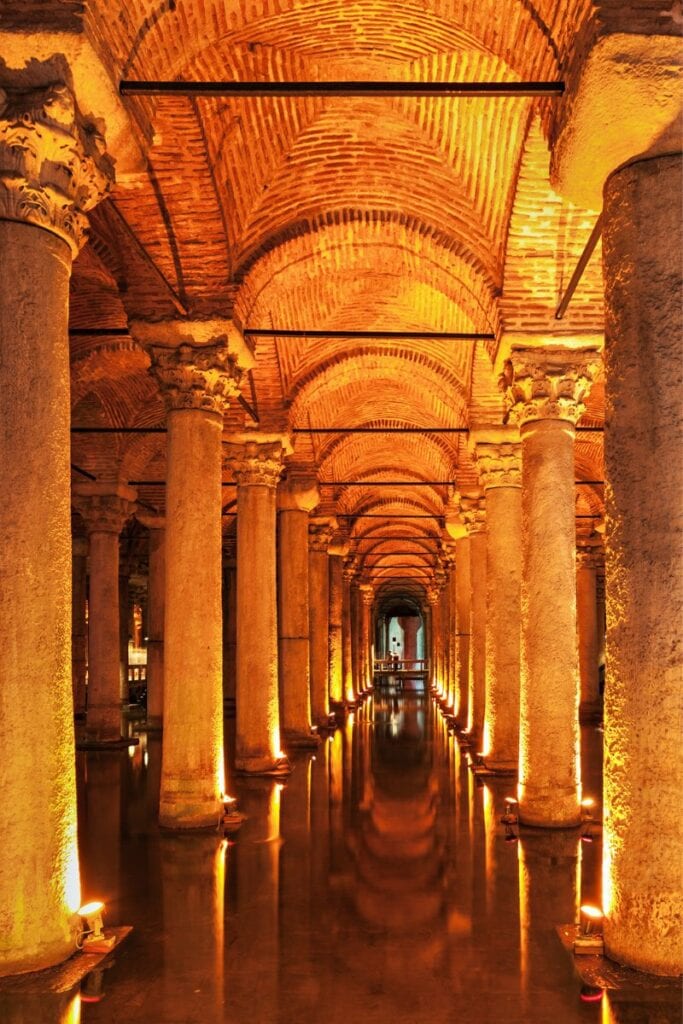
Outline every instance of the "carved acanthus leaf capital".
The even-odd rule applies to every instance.
[[[430,586],[426,592],[427,603],[432,607],[436,606],[438,604],[440,596],[440,589],[436,586]]]
[[[469,536],[486,531],[486,505],[484,496],[461,496],[460,502],[461,515],[464,521],[467,532]]]
[[[281,441],[261,442],[256,440],[240,443],[229,443],[224,446],[224,455],[239,487],[248,486],[264,486],[272,488],[276,487],[284,468],[283,458],[284,452]]]
[[[105,197],[114,180],[113,165],[105,150],[104,138],[96,125],[83,119],[78,112],[73,94],[64,83],[58,82],[48,86],[28,91],[0,89],[0,219],[27,222],[48,230],[65,241],[75,257],[86,240],[88,223],[86,213]]]
[[[242,371],[238,366],[236,355],[219,345],[196,346],[182,344],[176,348],[151,347],[151,371],[158,382],[168,411],[189,409],[216,413],[222,416],[226,411],[230,398],[238,394]]]
[[[597,544],[588,544],[577,546],[576,555],[577,568],[581,568],[597,570],[604,568],[605,560],[605,555],[603,545],[599,543]]]
[[[130,488],[122,486],[114,487],[109,494],[96,486],[86,484],[74,486],[71,502],[84,521],[89,535],[96,532],[120,533],[126,521],[132,516],[135,509],[136,492]]]
[[[313,519],[309,521],[309,550],[316,552],[323,552],[327,553],[330,543],[338,528],[337,520],[329,519]]]
[[[369,583],[361,583],[359,586],[359,590],[363,604],[367,607],[372,606],[374,599],[374,586]]]
[[[575,424],[585,410],[584,400],[587,396],[599,367],[600,357],[597,350],[576,350],[560,348],[522,348],[513,350],[498,384],[503,392],[508,417],[521,426],[526,422],[542,419],[561,419]]]
[[[358,561],[357,557],[353,556],[345,561],[343,566],[342,577],[344,583],[349,584],[355,581],[358,569]]]
[[[521,487],[521,444],[517,442],[509,442],[493,443],[483,442],[476,445],[476,456],[477,466],[483,487],[486,490],[498,487]]]

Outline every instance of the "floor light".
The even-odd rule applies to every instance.
[[[85,952],[107,952],[116,944],[115,934],[107,938],[103,930],[103,916],[104,904],[100,901],[94,901],[84,905],[79,909],[78,914],[86,923],[87,927],[79,934],[79,946]]]

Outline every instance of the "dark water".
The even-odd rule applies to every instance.
[[[429,700],[386,696],[370,701],[313,755],[301,755],[285,787],[264,778],[232,783],[248,821],[229,843],[215,834],[181,835],[160,833],[155,820],[160,768],[160,740],[142,735],[140,746],[122,754],[79,754],[79,801],[84,899],[101,898],[107,903],[107,924],[133,924],[135,929],[109,969],[91,974],[78,991],[61,996],[0,996],[0,1020],[18,1024],[375,1024],[579,1024],[679,1024],[680,1007],[657,991],[606,994],[590,1003],[554,926],[576,920],[578,903],[599,901],[599,843],[583,843],[576,832],[534,832],[509,842],[499,821],[505,796],[514,791],[510,779],[478,785]],[[594,727],[583,734],[584,790],[599,799],[601,735]]]

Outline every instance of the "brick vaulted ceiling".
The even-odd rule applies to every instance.
[[[73,268],[71,327],[126,327],[130,318],[233,316],[245,327],[493,333],[496,341],[257,339],[255,368],[243,389],[266,431],[319,427],[418,426],[457,427],[502,420],[493,362],[504,332],[601,333],[603,323],[599,245],[562,323],[553,316],[598,215],[565,202],[549,187],[547,134],[552,98],[192,98],[175,96],[125,99],[148,160],[145,172],[124,178],[92,218],[91,240]],[[594,6],[587,0],[165,0],[91,0],[84,9],[85,28],[116,83],[121,79],[285,81],[360,80],[425,81],[560,81],[576,41],[589,30]],[[323,484],[321,512],[344,516],[353,537],[360,537],[361,568],[392,561],[417,567],[386,572],[418,577],[433,564],[435,545],[419,538],[443,538],[440,518],[352,518],[359,513],[390,516],[445,515],[455,492],[477,485],[466,434],[311,434],[297,433],[291,467],[315,473]],[[150,426],[163,424],[163,408],[144,353],[131,337],[73,336],[72,342],[73,425]],[[100,478],[164,481],[164,435],[74,435],[72,461]],[[602,479],[601,435],[583,434],[577,444],[577,479]],[[577,488],[578,514],[601,514],[601,489]],[[583,424],[600,425],[603,419],[602,387],[597,382]],[[140,486],[141,500],[163,509],[163,486]],[[254,426],[237,404],[225,419],[228,430]],[[418,486],[372,486],[394,480],[439,482]],[[224,488],[228,509],[235,491]]]

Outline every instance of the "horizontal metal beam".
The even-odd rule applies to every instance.
[[[85,427],[71,426],[71,433],[78,434],[163,434],[167,432],[167,427]]]
[[[69,336],[76,337],[84,337],[88,336],[101,337],[125,337],[129,336],[129,332],[128,328],[102,327],[92,327],[90,328],[71,328],[68,332]]]
[[[455,481],[379,481],[318,481],[318,487],[364,487],[368,486],[385,487],[445,486],[455,486]]]
[[[94,475],[75,464],[71,463],[71,470],[87,479],[92,481],[96,481],[97,477]]]
[[[495,340],[495,333],[467,332],[408,331],[358,330],[325,330],[258,328],[246,328],[243,332],[245,336],[257,338],[351,340],[355,339],[402,340]]]
[[[399,434],[403,433],[412,434],[439,433],[444,434],[455,433],[453,434],[469,433],[469,427],[435,427],[322,427],[292,428],[290,432],[294,434]]]
[[[563,95],[565,86],[563,81],[459,82],[354,81],[289,82],[131,80],[123,80],[119,84],[120,96],[161,96],[259,98],[333,97],[337,96],[367,98],[383,97],[392,98],[410,97],[423,98],[461,98],[554,97]]]
[[[435,519],[440,520],[444,518],[444,514],[402,514],[396,515],[386,514],[358,514],[354,513],[344,514],[336,513],[334,518],[341,519],[380,519],[384,520],[429,519]]]

